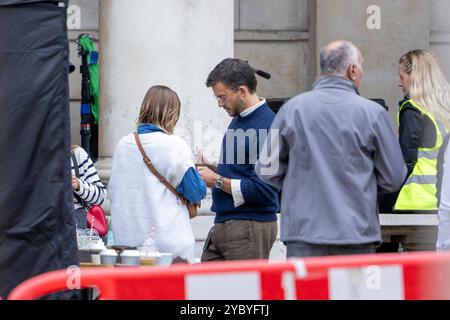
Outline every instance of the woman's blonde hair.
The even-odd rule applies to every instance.
[[[445,126],[450,129],[450,86],[443,74],[434,55],[430,52],[423,50],[413,50],[402,56],[399,62],[403,71],[410,76],[408,92],[409,98],[413,100],[439,120],[444,123]]]
[[[138,124],[153,124],[158,126],[170,134],[172,134],[175,128],[175,126],[179,118],[181,105],[179,98],[175,91],[165,86],[158,85],[150,88],[146,94],[143,100],[138,120]]]

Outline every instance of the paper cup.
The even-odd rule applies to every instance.
[[[140,256],[140,264],[144,266],[152,266],[156,265],[156,260],[159,256],[160,258],[160,253],[154,252],[155,253],[150,253],[143,255]]]
[[[109,249],[101,252],[100,255],[101,264],[104,265],[112,265],[116,264],[117,259],[117,255],[118,256],[116,251],[111,249]]]
[[[91,260],[92,264],[96,265],[100,265],[101,263],[101,261],[100,254],[91,254]]]
[[[120,254],[121,260],[121,264],[126,265],[135,266],[139,266],[140,264],[140,255],[138,251],[136,250],[125,250]]]
[[[173,254],[171,253],[160,253],[159,257],[156,258],[156,265],[161,266],[169,266],[172,264],[173,258]]]

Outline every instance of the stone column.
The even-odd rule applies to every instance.
[[[203,148],[208,156],[213,159],[218,158],[222,136],[230,120],[227,114],[219,109],[210,89],[205,86],[207,75],[215,65],[225,58],[233,56],[234,26],[233,0],[172,0],[168,1],[152,0],[100,0],[100,125],[99,148],[101,157],[112,157],[116,145],[121,137],[135,130],[138,114],[143,97],[150,86],[161,84],[168,86],[178,92],[182,105],[181,118],[176,133],[181,135],[194,147]]]

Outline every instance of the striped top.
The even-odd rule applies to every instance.
[[[80,187],[79,191],[73,190],[80,198],[86,202],[91,205],[102,205],[106,197],[107,191],[100,178],[91,159],[84,149],[80,147],[73,150],[78,163],[78,169],[80,177],[79,179],[80,183]],[[81,204],[74,195],[74,208],[77,209],[83,206]],[[71,171],[73,176],[75,176],[74,164],[71,158]]]

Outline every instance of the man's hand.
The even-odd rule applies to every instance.
[[[200,151],[197,150],[195,154],[195,168],[204,167],[208,168],[214,172],[217,172],[217,166],[212,164],[211,163],[203,154],[203,153],[200,149]]]
[[[208,165],[210,164],[207,158],[204,156],[202,150],[195,152],[195,164],[198,165]]]
[[[202,179],[207,186],[207,187],[212,188],[214,187],[216,182],[220,177],[220,176],[210,169],[206,167],[202,166],[198,166],[197,169]]]
[[[75,191],[79,191],[80,189],[80,183],[77,177],[72,175],[72,187]]]

